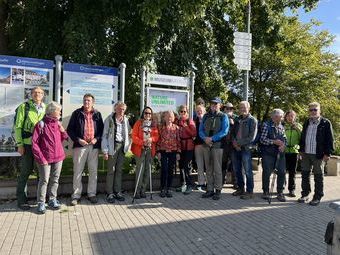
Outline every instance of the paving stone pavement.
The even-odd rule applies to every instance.
[[[95,205],[90,204],[86,199],[82,200],[80,205],[74,207],[68,206],[71,198],[62,198],[63,207],[57,211],[47,210],[46,215],[37,215],[35,207],[28,212],[19,211],[16,207],[16,201],[0,204],[0,254],[105,254],[139,254],[143,255],[160,254],[265,254],[290,254],[299,255],[312,254],[319,255],[326,254],[326,245],[322,242],[327,222],[334,217],[334,211],[328,207],[330,202],[340,200],[340,176],[334,177],[329,176],[325,177],[325,196],[319,206],[313,207],[306,204],[298,204],[295,198],[287,198],[287,203],[280,203],[274,198],[271,205],[260,198],[261,192],[260,173],[255,175],[255,190],[256,194],[254,199],[245,201],[231,195],[233,191],[227,184],[223,190],[222,199],[218,201],[200,198],[202,193],[198,191],[186,196],[180,193],[174,193],[174,198],[160,198],[157,193],[153,195],[153,200],[147,199],[136,200],[132,205],[131,193],[125,202],[117,202],[113,204],[106,204],[104,195],[99,195],[99,203]],[[296,180],[299,187],[301,181],[299,173]]]

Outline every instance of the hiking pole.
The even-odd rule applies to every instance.
[[[277,175],[278,170],[277,169],[277,165],[280,159],[280,152],[278,152],[275,162],[274,168],[273,171],[273,176],[271,184],[269,196],[268,203],[271,204],[271,201],[273,193],[275,183]]]
[[[152,187],[152,169],[151,164],[149,168],[150,183],[150,200],[152,200],[153,199],[152,194],[153,196]]]
[[[144,153],[144,159],[141,163],[141,165],[140,170],[138,175],[137,180],[135,187],[133,198],[132,203],[133,205],[135,198],[136,194],[139,183],[140,177],[143,169],[145,157],[145,151]]]

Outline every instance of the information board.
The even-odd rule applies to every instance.
[[[20,154],[16,153],[14,135],[12,131],[15,111],[18,105],[30,98],[31,94],[31,89],[37,86],[39,86],[43,88],[45,92],[44,102],[47,103],[52,100],[53,84],[53,61],[47,60],[10,56],[0,55],[0,156],[17,156]]]

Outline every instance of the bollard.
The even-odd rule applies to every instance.
[[[335,209],[334,228],[333,233],[332,244],[328,244],[327,247],[327,255],[339,255],[340,253],[340,201],[336,202],[332,202],[329,206],[334,209]]]

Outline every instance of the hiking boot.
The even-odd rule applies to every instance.
[[[320,201],[320,199],[314,198],[313,199],[313,200],[309,202],[309,205],[314,206],[315,206],[319,205]]]
[[[184,193],[186,191],[187,187],[187,186],[188,185],[184,184],[183,185],[177,188],[176,187],[176,192],[180,192]]]
[[[18,205],[18,209],[19,208],[24,211],[27,211],[31,209],[29,208],[31,208],[29,204],[26,203]]]
[[[263,192],[262,196],[260,197],[265,200],[269,200],[270,197],[269,192]]]
[[[98,200],[96,196],[95,196],[88,197],[88,200],[93,204],[99,203],[98,202]]]
[[[278,201],[282,202],[286,202],[286,199],[283,193],[279,193],[277,196]]]
[[[125,201],[125,199],[122,193],[120,192],[114,194],[116,200],[121,201]]]
[[[212,191],[207,191],[203,194],[202,195],[201,197],[204,198],[209,198],[213,196],[214,196],[214,192]]]
[[[253,197],[253,192],[247,192],[245,193],[240,196],[240,199],[249,200],[247,199],[252,199]]]
[[[114,194],[113,195],[112,193],[108,195],[106,199],[108,203],[115,203],[115,199]]]
[[[190,186],[188,186],[186,190],[183,194],[185,195],[189,195],[192,191],[192,187]]]
[[[221,190],[216,190],[216,191],[213,196],[212,199],[215,200],[219,200],[221,197]]]
[[[234,196],[240,196],[245,194],[244,190],[243,189],[239,189],[235,191],[231,194]]]
[[[146,194],[145,191],[140,191],[140,197],[142,198],[146,198]]]
[[[37,212],[40,214],[45,214],[46,210],[45,202],[38,202]]]
[[[74,197],[71,201],[70,205],[72,206],[76,206],[80,201],[80,199],[75,198]]]
[[[61,205],[59,201],[58,200],[54,198],[54,199],[49,200],[48,205],[50,208],[55,210],[60,209]]]
[[[173,197],[172,192],[169,190],[167,190],[166,193],[166,197],[170,198]]]
[[[289,192],[288,196],[291,197],[296,197],[295,191],[293,190],[289,191]]]
[[[237,184],[233,184],[233,185],[232,189],[237,190],[239,189],[239,186]]]
[[[160,197],[164,198],[166,195],[164,188],[162,191],[161,189],[160,196]]]
[[[299,204],[300,203],[304,203],[308,202],[308,198],[309,200],[308,196],[303,196],[301,197],[297,200]]]

